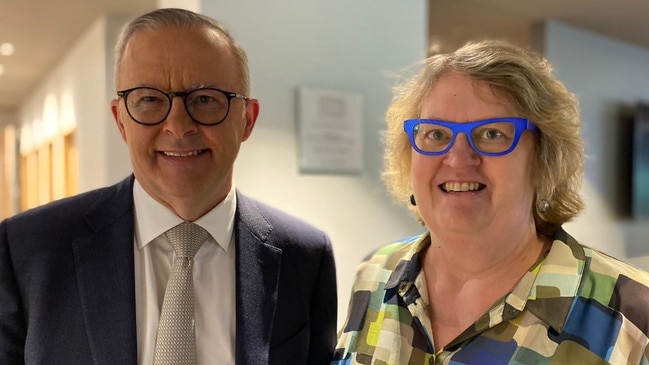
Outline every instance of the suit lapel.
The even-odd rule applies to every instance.
[[[135,307],[133,250],[134,222],[132,194],[133,179],[132,177],[111,188],[105,189],[96,200],[95,208],[85,217],[94,234],[77,239],[73,244],[75,259],[77,280],[82,304],[82,314],[86,323],[87,335],[96,364],[137,364],[137,343]]]
[[[263,216],[255,202],[237,192],[236,246],[236,362],[243,365],[262,364],[268,364],[270,339],[277,298],[277,292],[281,259],[281,249],[270,245],[269,241],[273,227]]]
[[[82,315],[86,323],[87,334],[96,364],[137,364],[137,337],[135,307],[133,250],[134,220],[132,195],[133,177],[111,188],[107,189],[96,200],[95,209],[86,218],[94,234],[77,239],[73,243],[78,284],[82,305]],[[273,227],[263,216],[255,202],[238,193],[237,198],[238,204],[235,230],[236,248],[236,361],[240,365],[267,364],[276,302],[282,250],[270,244]]]

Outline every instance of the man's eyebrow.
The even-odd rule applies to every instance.
[[[190,86],[191,89],[211,88],[213,88],[216,86],[212,84],[201,83],[199,84],[195,84]]]

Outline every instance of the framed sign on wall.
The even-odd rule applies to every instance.
[[[297,114],[298,129],[299,169],[302,173],[359,174],[363,171],[363,107],[364,99],[362,94],[344,91],[301,87],[298,91]]]

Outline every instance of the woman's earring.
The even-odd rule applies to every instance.
[[[416,206],[416,203],[414,195],[411,195],[410,198],[410,202],[412,206]]]
[[[537,202],[537,208],[539,212],[544,213],[547,211],[550,205],[547,200],[543,199],[541,199],[541,200]]]

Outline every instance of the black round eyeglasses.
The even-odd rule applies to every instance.
[[[214,88],[200,88],[188,91],[165,92],[151,87],[136,87],[129,89],[117,91],[117,95],[125,101],[126,109],[129,115],[135,122],[145,125],[155,125],[164,121],[170,113],[174,97],[181,97],[186,110],[193,121],[202,125],[216,125],[225,120],[228,116],[232,99],[238,98],[248,101],[249,97],[232,92]]]

